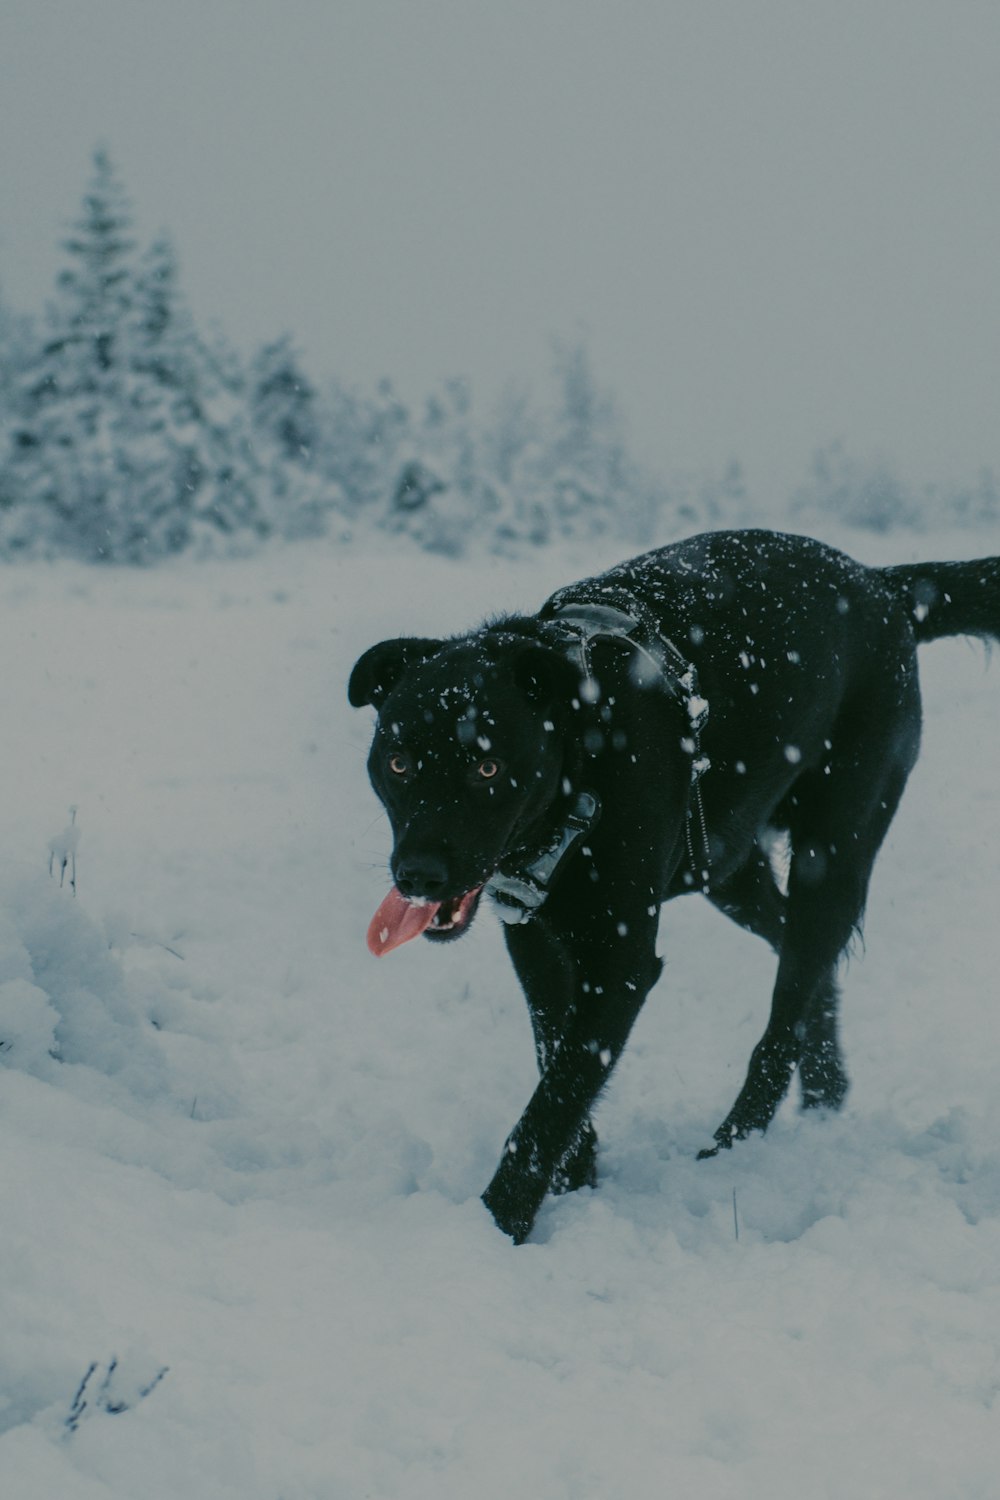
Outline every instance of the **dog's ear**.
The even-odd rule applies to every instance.
[[[514,667],[515,681],[527,698],[538,702],[569,702],[579,691],[579,671],[560,650],[537,642],[531,642],[519,650]]]
[[[406,670],[417,662],[433,656],[442,648],[443,642],[435,639],[403,637],[384,641],[370,648],[359,658],[352,671],[348,686],[348,699],[353,708],[371,704],[378,708]]]

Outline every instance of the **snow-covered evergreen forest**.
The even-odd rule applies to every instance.
[[[579,342],[554,345],[552,387],[545,398],[512,388],[485,418],[477,411],[469,381],[456,377],[414,411],[385,379],[369,392],[334,377],[322,384],[304,370],[293,337],[284,333],[246,359],[214,328],[199,327],[184,297],[174,245],[166,234],[142,245],[129,196],[106,149],[97,150],[81,207],[62,245],[63,265],[47,309],[33,314],[0,304],[0,557],[68,556],[102,562],[149,563],[177,553],[243,553],[268,538],[400,536],[429,551],[455,556],[479,549],[511,555],[536,544],[610,536],[637,547],[705,526],[761,521],[815,528],[817,517],[879,531],[941,523],[977,525],[1000,519],[1000,485],[990,469],[953,488],[907,486],[884,461],[857,459],[836,439],[816,453],[809,473],[792,496],[752,496],[737,459],[724,461],[715,475],[651,475],[630,455],[625,424]]]

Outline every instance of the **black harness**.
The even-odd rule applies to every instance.
[[[691,788],[686,817],[685,835],[693,885],[708,891],[711,862],[700,780],[711,764],[701,750],[701,733],[708,716],[709,704],[699,693],[696,668],[670,639],[660,633],[646,611],[629,598],[629,611],[607,604],[574,600],[557,593],[541,611],[547,635],[580,671],[580,699],[593,705],[600,698],[590,660],[593,643],[608,640],[626,641],[636,652],[632,678],[639,687],[664,691],[685,710],[690,731],[680,742],[690,761]],[[514,875],[497,872],[485,885],[504,923],[515,924],[529,920],[544,903],[559,867],[595,827],[601,815],[600,799],[592,791],[578,791],[566,817],[549,844]]]

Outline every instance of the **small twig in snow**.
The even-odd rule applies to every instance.
[[[117,1356],[112,1356],[96,1392],[88,1399],[88,1389],[99,1367],[96,1361],[90,1363],[76,1391],[64,1424],[70,1434],[75,1433],[88,1410],[104,1412],[109,1415],[119,1415],[131,1409],[150,1394],[163,1379],[169,1370],[168,1366],[161,1367],[152,1378],[142,1385],[132,1388],[126,1396],[111,1389],[119,1364]]]
[[[97,1369],[97,1362],[92,1362],[86,1371],[75,1394],[65,1421],[66,1428],[71,1432],[75,1432],[88,1404],[85,1398],[85,1392],[89,1382]]]
[[[63,886],[68,868],[70,873],[69,885],[74,897],[77,893],[76,872],[76,852],[80,837],[80,831],[76,824],[77,807],[74,805],[69,808],[70,821],[66,828],[49,842],[49,875],[53,876],[55,863],[58,858],[59,864],[59,885]]]

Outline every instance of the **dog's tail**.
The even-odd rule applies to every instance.
[[[917,642],[964,634],[1000,640],[1000,557],[990,557],[970,562],[936,562],[888,567],[881,571],[891,588],[909,600]]]

